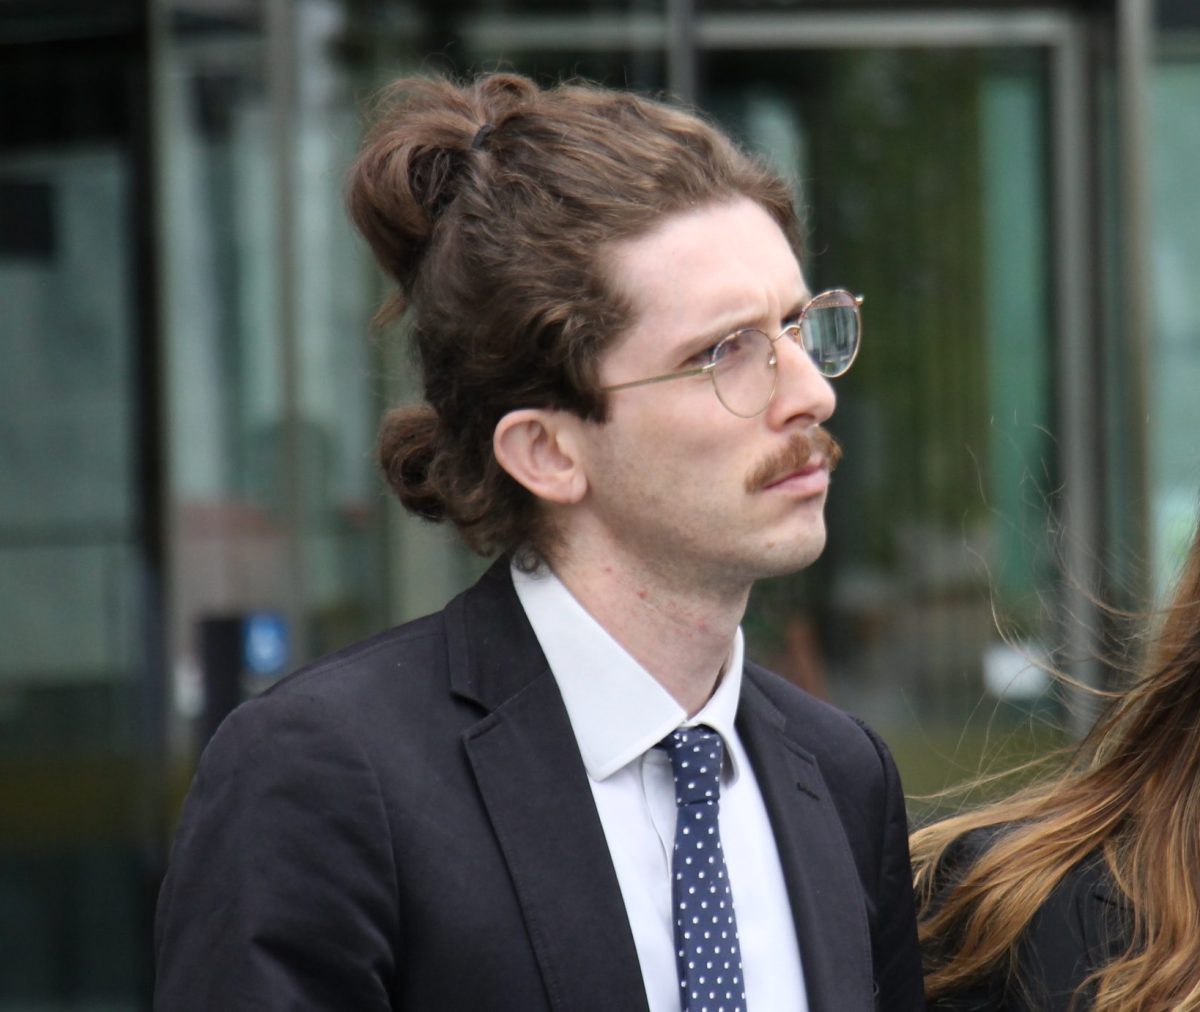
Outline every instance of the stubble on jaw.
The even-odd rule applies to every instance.
[[[745,481],[745,490],[750,493],[757,492],[776,481],[804,468],[816,453],[823,457],[826,470],[832,473],[842,458],[842,448],[832,435],[820,426],[814,426],[806,432],[796,432],[782,449],[762,460],[748,474]]]

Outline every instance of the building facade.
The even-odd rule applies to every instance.
[[[833,429],[847,449],[829,504],[830,548],[814,569],[758,588],[745,624],[754,654],[794,680],[871,720],[893,746],[910,792],[929,792],[1004,757],[1038,751],[1087,725],[1089,703],[1054,691],[1036,664],[1048,661],[1089,684],[1104,684],[1108,624],[1096,601],[1144,607],[1167,585],[1196,522],[1200,468],[1200,12],[1187,0],[1018,3],[689,0],[10,0],[0,7],[0,1010],[148,1008],[153,904],[173,821],[201,745],[227,708],[305,660],[441,604],[483,568],[447,532],[411,521],[387,497],[372,462],[375,423],[385,407],[417,396],[402,333],[371,331],[384,285],[342,212],[342,184],[372,91],[402,73],[512,68],[548,81],[573,75],[695,102],[793,179],[809,236],[805,270],[813,288],[845,286],[865,294],[865,351],[840,387]]]

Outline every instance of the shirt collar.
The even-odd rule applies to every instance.
[[[584,608],[549,568],[543,564],[533,575],[511,568],[515,589],[556,680],[588,774],[593,780],[602,781],[645,753],[677,727],[706,724],[719,733],[726,744],[731,784],[737,779],[742,756],[734,727],[743,671],[744,643],[740,628],[736,631],[725,667],[711,698],[695,716],[689,719],[684,709]]]

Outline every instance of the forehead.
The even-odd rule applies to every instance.
[[[799,264],[783,231],[762,207],[745,197],[714,204],[665,217],[650,233],[614,246],[610,261],[614,283],[635,312],[629,337],[651,328],[664,338],[674,335],[693,337],[725,322],[734,327],[764,322],[770,317],[788,311],[807,291]]]

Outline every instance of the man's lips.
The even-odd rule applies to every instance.
[[[817,457],[812,459],[803,467],[787,471],[761,487],[765,491],[788,488],[804,488],[816,492],[828,486],[829,473],[825,457]]]
[[[752,493],[771,489],[784,488],[808,491],[812,495],[827,487],[830,473],[836,466],[841,454],[840,446],[825,430],[815,427],[805,432],[795,433],[781,450],[760,462],[748,475],[745,484],[746,490]]]

